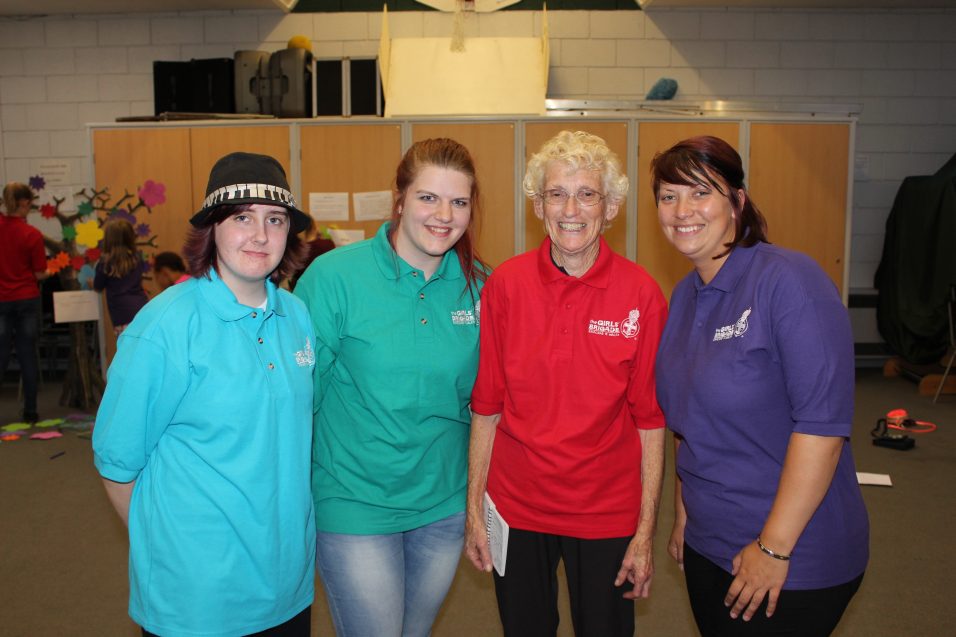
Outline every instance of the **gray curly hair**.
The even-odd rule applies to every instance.
[[[619,203],[626,196],[629,186],[629,181],[622,171],[620,160],[601,137],[582,131],[573,131],[563,130],[542,145],[541,149],[529,159],[522,185],[526,195],[533,198],[542,192],[548,167],[552,162],[561,162],[567,165],[571,173],[583,169],[601,172],[604,194],[611,203]]]

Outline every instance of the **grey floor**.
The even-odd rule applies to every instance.
[[[916,394],[916,385],[904,379],[884,379],[877,368],[858,371],[856,416],[853,443],[858,470],[890,474],[895,486],[863,488],[871,519],[871,561],[865,580],[836,633],[839,637],[939,636],[956,634],[956,613],[950,600],[956,565],[956,496],[956,396],[943,396],[938,404]],[[140,634],[126,615],[126,540],[123,528],[108,505],[91,462],[90,442],[68,431],[61,440],[0,442],[0,636],[31,637],[51,635],[131,637]],[[668,471],[656,549],[657,569],[650,599],[637,603],[637,635],[696,636],[680,573],[663,551],[670,527],[673,480]],[[463,562],[433,633],[436,637],[500,636],[490,579]],[[914,417],[938,423],[938,431],[918,437],[916,449],[905,452],[872,447],[868,433],[877,418],[896,406],[906,408]],[[57,406],[59,384],[48,380],[42,392],[41,416],[64,416],[74,411]],[[7,383],[0,392],[0,425],[16,419],[15,387]],[[314,635],[333,635],[321,592],[314,607]],[[571,636],[566,601],[562,599],[561,637]]]

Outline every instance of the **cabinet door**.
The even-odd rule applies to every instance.
[[[617,154],[621,162],[623,174],[628,175],[627,156],[627,122],[577,121],[540,122],[528,123],[525,127],[525,163],[547,141],[562,130],[581,130],[598,136],[604,139],[610,149]],[[606,241],[613,251],[621,255],[627,255],[627,231],[626,202],[621,202],[619,213],[606,230],[604,236]],[[536,249],[545,238],[543,223],[534,213],[532,200],[525,198],[525,246],[527,250]],[[522,180],[526,169],[522,166],[521,175]],[[634,184],[630,186],[633,194]],[[521,182],[517,187],[521,190]]]
[[[302,196],[307,207],[310,192],[357,192],[390,191],[394,188],[394,178],[396,167],[401,158],[401,129],[399,125],[337,125],[304,125],[300,128]],[[363,230],[366,238],[372,237],[385,220],[357,221],[351,208],[349,221],[318,221],[321,226],[332,224],[339,228]]]
[[[775,244],[802,252],[814,258],[843,293],[849,163],[849,125],[841,123],[753,123],[750,130],[750,161],[748,190],[768,221],[768,239]]]
[[[650,167],[653,157],[659,152],[664,151],[683,139],[701,135],[710,135],[722,138],[739,151],[739,123],[695,121],[676,122],[640,122],[638,133],[638,180],[637,189],[638,205],[637,260],[656,280],[668,299],[677,282],[692,269],[690,262],[673,248],[661,231],[657,215],[657,208],[652,189]]]
[[[256,126],[220,126],[194,127],[190,129],[191,147],[191,168],[193,191],[194,195],[190,215],[199,209],[204,199],[210,171],[215,162],[225,155],[234,152],[248,152],[269,155],[277,159],[289,177],[291,168],[290,154],[289,127],[285,125],[258,125]]]
[[[168,250],[181,253],[188,217],[193,205],[190,173],[189,130],[184,128],[163,129],[106,129],[93,131],[93,150],[94,182],[97,190],[109,187],[111,203],[115,203],[128,191],[135,199],[137,190],[148,179],[165,185],[166,201],[152,209],[150,213],[137,213],[138,221],[150,224],[151,236],[156,235],[155,249],[147,248],[148,254]],[[104,300],[103,309],[107,365],[115,353],[116,341]],[[158,292],[150,277],[144,280],[144,286],[151,295]]]
[[[450,123],[417,123],[413,125],[412,134],[413,141],[439,137],[449,137],[466,146],[474,159],[480,187],[481,210],[475,224],[478,251],[484,261],[494,267],[515,254],[515,216],[514,195],[516,187],[514,172],[515,125],[511,123]]]

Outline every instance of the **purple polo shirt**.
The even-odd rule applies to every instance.
[[[733,557],[759,534],[772,506],[791,433],[847,437],[830,489],[794,547],[785,589],[817,589],[851,581],[864,571],[868,556],[868,522],[848,439],[851,431],[854,395],[853,341],[848,315],[834,285],[810,257],[761,242],[752,248],[735,248],[710,284],[705,286],[695,271],[683,279],[674,290],[656,364],[657,394],[669,428],[683,438],[676,462],[688,519],[684,539],[692,548],[729,572]]]

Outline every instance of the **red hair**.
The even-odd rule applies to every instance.
[[[481,259],[476,250],[474,228],[480,212],[480,191],[473,159],[466,147],[454,140],[447,138],[435,138],[417,142],[410,147],[397,167],[395,183],[397,195],[393,204],[389,234],[389,240],[394,250],[394,236],[400,225],[402,220],[399,210],[403,207],[408,188],[424,168],[430,166],[457,171],[469,177],[471,184],[470,200],[471,204],[471,215],[466,229],[453,248],[458,257],[461,269],[466,280],[465,290],[475,290],[474,286],[477,281],[484,281],[490,269]]]

